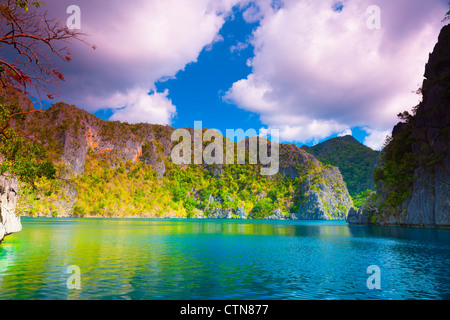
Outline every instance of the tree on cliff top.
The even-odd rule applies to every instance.
[[[450,0],[449,2],[449,9],[446,14],[443,20],[441,21],[444,22],[450,20]]]
[[[71,40],[77,40],[86,43],[82,38],[84,34],[75,29],[70,29],[60,21],[49,18],[47,12],[41,9],[44,4],[38,1],[29,3],[29,0],[0,0],[0,47],[2,51],[0,55],[0,88],[4,96],[8,96],[8,90],[12,88],[40,99],[43,94],[49,99],[53,99],[54,95],[50,87],[64,81],[64,75],[59,71],[56,61],[71,62],[71,56],[68,45]],[[35,112],[34,109],[11,113],[6,123],[0,123],[0,135],[9,138],[6,130],[9,126],[12,118],[21,114]]]
[[[38,95],[43,94],[52,99],[53,95],[48,86],[65,80],[63,74],[57,70],[56,59],[65,62],[71,62],[71,54],[67,46],[70,40],[76,40],[86,42],[82,39],[83,33],[76,29],[70,29],[60,21],[49,18],[47,12],[40,9],[43,3],[35,2],[28,6],[28,0],[3,0],[0,4],[0,45],[4,52],[0,57],[0,81],[3,86],[20,88],[24,93],[29,94],[29,88],[33,89],[33,93]]]
[[[15,133],[11,126],[13,120],[23,119],[27,114],[42,111],[33,107],[26,109],[21,106],[18,98],[22,95],[28,95],[40,99],[43,94],[49,99],[53,99],[54,95],[50,87],[65,80],[55,61],[71,62],[71,54],[67,46],[70,40],[77,40],[86,43],[82,38],[83,34],[78,30],[69,28],[59,21],[49,18],[46,12],[40,8],[45,5],[39,1],[19,0],[0,0],[0,6],[0,79],[0,158],[0,173],[8,171],[25,181],[32,183],[35,177],[45,175],[50,177],[54,175],[54,170],[48,162],[42,161],[38,146],[26,141]]]

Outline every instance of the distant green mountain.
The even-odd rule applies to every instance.
[[[378,161],[381,153],[373,150],[357,141],[353,136],[348,135],[341,137],[333,138],[312,147],[304,146],[302,148],[309,153],[313,155],[322,162],[339,168],[347,185],[350,194],[353,198],[357,198],[365,191],[369,189],[374,191],[374,181],[373,177],[375,165]]]

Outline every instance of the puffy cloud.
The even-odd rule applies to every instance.
[[[353,135],[352,130],[350,129],[346,129],[345,131],[338,134],[338,137],[343,137],[349,135],[351,135],[349,136]]]
[[[381,150],[386,140],[386,137],[389,136],[391,131],[389,130],[381,131],[383,130],[378,130],[370,128],[364,128],[364,129],[368,134],[364,141],[364,144],[374,150]]]
[[[73,63],[64,68],[64,73],[67,80],[61,95],[63,99],[93,112],[103,108],[127,108],[118,110],[113,119],[135,121],[137,112],[142,112],[142,119],[152,119],[166,123],[174,112],[174,106],[164,100],[165,94],[146,95],[148,91],[155,90],[155,82],[173,77],[188,64],[196,61],[201,51],[221,39],[219,32],[227,17],[239,0],[198,0],[194,1],[176,0],[137,0],[128,3],[120,0],[100,1],[80,0],[76,3],[81,9],[81,23],[82,31],[89,35],[86,39],[98,48],[94,51],[86,46],[75,46]],[[67,19],[66,8],[72,3],[67,0],[49,1],[48,6],[55,16]],[[120,103],[114,103],[112,97],[120,98]],[[164,108],[159,112],[155,108]]]
[[[260,26],[254,31],[252,39],[255,55],[251,62],[253,71],[247,78],[235,82],[223,98],[241,108],[260,114],[262,123],[269,126],[282,126],[281,139],[303,143],[326,137],[352,127],[367,126],[373,130],[367,140],[368,144],[378,147],[376,132],[385,132],[396,122],[396,114],[415,106],[420,98],[412,92],[418,89],[422,82],[425,63],[437,39],[446,5],[445,1],[405,0],[394,1],[382,0],[378,1],[381,11],[381,30],[370,30],[367,26],[367,8],[373,3],[368,0],[342,2],[341,10],[334,10],[336,1],[285,0],[283,7],[268,5],[267,1],[255,2],[249,7],[244,15],[249,21],[260,20]]]
[[[167,97],[168,93],[168,89],[161,93],[154,92],[149,93],[144,89],[137,88],[124,93],[116,93],[106,102],[113,108],[117,110],[109,120],[116,120],[124,122],[135,123],[148,122],[146,123],[170,124],[172,119],[176,113],[176,108]]]

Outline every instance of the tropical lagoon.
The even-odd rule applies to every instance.
[[[450,262],[450,229],[389,227],[377,226],[351,226],[343,221],[212,220],[208,219],[115,219],[35,218],[23,217],[23,231],[6,238],[0,247],[0,299],[51,300],[77,299],[82,300],[126,299],[139,300],[195,300],[250,299],[254,300],[367,299],[450,299],[450,280],[447,273]],[[368,288],[369,266],[379,267],[379,288]],[[69,285],[74,268],[79,270],[79,289]]]

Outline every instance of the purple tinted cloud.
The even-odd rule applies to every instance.
[[[166,93],[154,92],[148,95],[155,87],[155,83],[161,79],[173,77],[189,63],[195,62],[202,49],[215,41],[225,18],[237,1],[233,0],[203,0],[195,1],[173,0],[162,1],[136,0],[128,3],[120,0],[99,1],[79,0],[76,4],[81,8],[81,30],[88,34],[87,40],[98,48],[94,51],[87,46],[76,44],[73,49],[73,62],[63,68],[67,80],[63,88],[62,98],[68,102],[73,103],[90,111],[94,111],[104,108],[121,109],[114,119],[133,122],[144,121],[168,124],[176,111]],[[64,21],[70,16],[65,11],[74,1],[58,0],[47,1],[50,14]],[[141,117],[135,117],[139,112],[143,112]]]
[[[285,141],[303,142],[325,138],[330,135],[343,132],[354,126],[366,127],[369,135],[368,142],[373,147],[382,144],[381,138],[396,121],[396,114],[414,106],[420,98],[411,92],[420,87],[426,60],[435,43],[447,5],[447,0],[379,0],[376,4],[381,8],[381,30],[369,30],[366,25],[368,6],[374,4],[368,0],[345,0],[341,11],[333,10],[334,0],[285,0],[274,7],[272,0],[200,0],[196,1],[174,0],[136,0],[130,3],[119,0],[99,1],[80,0],[75,3],[67,0],[47,0],[49,13],[62,21],[68,18],[67,7],[73,4],[80,6],[82,31],[90,35],[87,40],[97,46],[97,51],[77,43],[73,48],[73,62],[63,67],[67,81],[62,88],[61,99],[92,111],[110,107],[116,112],[112,119],[133,122],[143,121],[168,124],[176,113],[176,108],[168,97],[168,92],[155,92],[155,83],[174,76],[188,64],[196,62],[199,53],[217,40],[219,31],[235,4],[245,8],[244,17],[250,22],[259,21],[260,25],[251,37],[255,52],[251,63],[253,71],[249,77],[236,82],[224,98],[243,109],[259,113],[263,124],[281,128],[281,138]]]
[[[224,98],[244,109],[259,113],[264,124],[281,128],[281,138],[286,141],[305,142],[324,138],[355,126],[367,127],[371,147],[380,148],[386,132],[396,121],[396,114],[413,107],[419,102],[419,97],[412,92],[419,88],[423,79],[424,66],[437,38],[447,6],[446,1],[404,0],[395,1],[381,0],[376,2],[381,11],[381,30],[372,30],[367,27],[367,8],[374,3],[368,0],[354,1],[344,1],[341,11],[333,10],[334,0],[324,1],[306,0],[302,1],[284,0],[284,7],[278,10],[269,7],[261,19],[259,28],[254,32],[252,44],[255,48],[255,56],[252,62],[253,72],[248,78],[236,82]],[[381,137],[377,144],[374,137]]]

